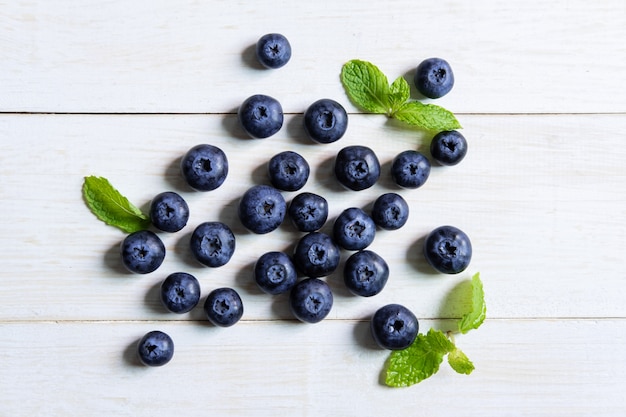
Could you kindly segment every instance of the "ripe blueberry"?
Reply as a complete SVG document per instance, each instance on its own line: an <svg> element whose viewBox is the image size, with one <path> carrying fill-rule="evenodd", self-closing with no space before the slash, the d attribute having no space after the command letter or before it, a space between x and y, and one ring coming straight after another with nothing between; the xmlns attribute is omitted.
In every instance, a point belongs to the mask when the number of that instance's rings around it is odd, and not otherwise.
<svg viewBox="0 0 626 417"><path fill-rule="evenodd" d="M283 112L282 107L276 99L266 95L258 94L249 97L242 103L238 110L238 115L239 121L244 130L253 138L263 139L272 136L280 130L283 124Z"/></svg>
<svg viewBox="0 0 626 417"><path fill-rule="evenodd" d="M337 269L340 259L340 249L331 238L327 234L319 232L311 232L300 239L297 244L294 253L294 261L296 265L303 274L309 277L321 277L329 275Z"/></svg>
<svg viewBox="0 0 626 417"><path fill-rule="evenodd" d="M230 228L225 224L220 222L204 222L197 226L192 234L190 242L190 247L192 255L201 263L210 267L219 267L228 263L234 253L236 244L234 235Z"/></svg>
<svg viewBox="0 0 626 417"><path fill-rule="evenodd" d="M254 268L254 277L256 282L260 289L266 293L274 295L283 293L291 289L295 284L298 278L296 268L290 257L286 253L275 251L264 253L256 262Z"/></svg>
<svg viewBox="0 0 626 417"><path fill-rule="evenodd" d="M401 187L413 189L421 187L425 183L429 176L431 168L430 161L421 153L410 149L399 154L393 159L391 169L391 176L395 183Z"/></svg>
<svg viewBox="0 0 626 417"><path fill-rule="evenodd" d="M434 99L439 98L447 94L452 88L454 84L454 76L451 68L448 62L439 58L429 58L420 63L417 68L414 77L414 83L419 92L425 96Z"/></svg>
<svg viewBox="0 0 626 417"><path fill-rule="evenodd" d="M346 111L342 105L335 101L330 99L320 99L309 106L304 114L304 123L305 131L312 140L319 143L326 144L334 142L340 139L346 133L348 122L348 116Z"/></svg>
<svg viewBox="0 0 626 417"><path fill-rule="evenodd" d="M162 282L160 290L161 300L166 309L174 313L186 313L192 310L198 303L200 298L201 292L199 281L192 275L184 272L176 272L171 274Z"/></svg>
<svg viewBox="0 0 626 417"><path fill-rule="evenodd" d="M202 144L192 147L183 157L180 164L182 175L189 186L198 191L211 191L221 186L225 180L228 174L228 161L224 152L219 148L215 146L207 144Z"/></svg>
<svg viewBox="0 0 626 417"><path fill-rule="evenodd" d="M335 175L340 183L351 190L358 191L366 189L374 185L380 176L380 164L373 150L364 146L355 145L346 147L340 150L336 157L334 168Z"/></svg>
<svg viewBox="0 0 626 417"><path fill-rule="evenodd" d="M306 278L295 285L291 290L289 299L291 311L296 318L303 322L310 323L317 323L324 319L329 313L333 304L333 295L330 288L327 283L317 278Z"/></svg>
<svg viewBox="0 0 626 417"><path fill-rule="evenodd" d="M149 212L152 224L159 230L167 232L177 232L184 228L187 223L190 214L188 205L184 199L178 194L174 192L163 192L154 197L151 203Z"/></svg>
<svg viewBox="0 0 626 417"><path fill-rule="evenodd" d="M432 156L439 164L446 166L452 166L458 164L465 156L467 152L467 142L464 136L457 131L442 131L435 135L432 141L431 140L430 151Z"/></svg>
<svg viewBox="0 0 626 417"><path fill-rule="evenodd" d="M410 310L403 306L398 304L388 304L378 309L374 314L370 322L372 335L375 341L381 348L393 350L398 350L403 349L411 345L417 337L419 326L417 318Z"/></svg>
<svg viewBox="0 0 626 417"><path fill-rule="evenodd" d="M353 207L345 210L338 216L333 225L333 234L335 242L341 247L348 250L362 250L372 243L374 239L376 231L376 226L372 218L359 208Z"/></svg>
<svg viewBox="0 0 626 417"><path fill-rule="evenodd" d="M245 192L240 200L238 208L238 215L240 220L245 227L252 232L258 234L263 234L268 233L278 228L283 221L286 214L286 203L283 196L276 188L265 185L257 185L251 187Z"/></svg>
<svg viewBox="0 0 626 417"><path fill-rule="evenodd" d="M296 228L302 232L312 232L320 229L325 223L328 217L328 204L326 199L314 193L305 192L299 194L294 197L289 205L288 210L289 217Z"/></svg>
<svg viewBox="0 0 626 417"><path fill-rule="evenodd" d="M275 33L270 33L262 36L256 43L256 55L259 62L266 68L275 69L282 67L290 60L292 51L291 50L291 46L286 37L281 34Z"/></svg>
<svg viewBox="0 0 626 417"><path fill-rule="evenodd" d="M381 292L386 284L389 276L389 269L388 265L382 257L373 251L364 250L353 253L346 261L343 273L345 285L352 293L359 296L368 297L373 296Z"/></svg>
<svg viewBox="0 0 626 417"><path fill-rule="evenodd" d="M446 225L438 227L430 232L426 238L424 244L424 254L428 262L433 268L442 273L451 274L456 274L465 270L468 266L471 260L472 254L472 247L468 235L456 227Z"/></svg>
<svg viewBox="0 0 626 417"><path fill-rule="evenodd" d="M156 270L162 263L165 257L166 251L165 247L161 239L153 232L146 230L130 233L123 241L121 245L121 256L124 266L130 271L135 273L144 274L150 273Z"/></svg>
<svg viewBox="0 0 626 417"><path fill-rule="evenodd" d="M169 335L161 331L156 330L147 333L138 341L137 349L138 357L143 365L155 367L165 365L172 359L174 352L174 345L173 341Z"/></svg>
<svg viewBox="0 0 626 417"><path fill-rule="evenodd" d="M374 203L371 214L376 225L386 230L397 230L406 224L409 214L409 208L408 204L404 198L398 194L394 193L385 193L378 197Z"/></svg>
<svg viewBox="0 0 626 417"><path fill-rule="evenodd" d="M235 324L241 319L244 310L242 300L237 292L231 288L226 287L215 289L209 293L204 304L204 311L209 321L216 326L225 327L229 327Z"/></svg>
<svg viewBox="0 0 626 417"><path fill-rule="evenodd" d="M284 151L273 156L268 163L268 174L272 185L279 190L290 191L296 191L304 187L309 177L310 171L309 163L298 153L291 151Z"/></svg>

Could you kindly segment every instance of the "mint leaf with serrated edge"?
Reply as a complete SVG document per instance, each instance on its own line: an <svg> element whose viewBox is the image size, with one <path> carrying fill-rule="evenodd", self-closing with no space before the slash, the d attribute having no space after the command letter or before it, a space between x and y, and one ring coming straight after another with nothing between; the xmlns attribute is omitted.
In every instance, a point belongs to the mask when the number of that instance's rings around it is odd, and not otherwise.
<svg viewBox="0 0 626 417"><path fill-rule="evenodd" d="M410 87L407 81L400 75L390 86L388 99L392 116L410 97Z"/></svg>
<svg viewBox="0 0 626 417"><path fill-rule="evenodd" d="M341 81L350 100L358 107L371 113L382 114L388 114L391 110L389 106L389 99L390 87L386 76L374 65L366 61L356 60L351 60L342 66L341 77Z"/></svg>
<svg viewBox="0 0 626 417"><path fill-rule="evenodd" d="M88 207L95 216L107 224L118 228L125 232L130 233L141 230L147 229L150 223L149 217L133 204L116 189L115 189L105 177L89 176L84 179L82 193L85 201Z"/></svg>
<svg viewBox="0 0 626 417"><path fill-rule="evenodd" d="M464 354L460 349L456 348L449 352L447 357L449 365L458 373L468 375L475 369L473 364L465 354Z"/></svg>
<svg viewBox="0 0 626 417"><path fill-rule="evenodd" d="M476 273L471 279L472 297L472 307L471 311L462 316L458 326L460 332L464 334L473 329L477 329L484 321L486 317L486 305L484 295L484 291L482 282L480 278L480 273Z"/></svg>
<svg viewBox="0 0 626 417"><path fill-rule="evenodd" d="M411 101L405 103L393 113L391 117L414 126L431 131L444 131L453 130L461 128L460 124L453 113L442 107L432 104L425 104L418 101Z"/></svg>

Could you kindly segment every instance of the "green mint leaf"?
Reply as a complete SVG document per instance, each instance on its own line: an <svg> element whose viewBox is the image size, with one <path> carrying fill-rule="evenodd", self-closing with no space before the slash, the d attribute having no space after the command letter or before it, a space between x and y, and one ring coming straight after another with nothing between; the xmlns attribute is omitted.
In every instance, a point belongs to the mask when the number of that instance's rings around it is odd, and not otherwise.
<svg viewBox="0 0 626 417"><path fill-rule="evenodd" d="M358 107L370 113L387 114L390 112L390 104L389 100L390 88L387 77L374 65L368 62L359 60L352 60L343 65L340 78L346 92L350 100Z"/></svg>
<svg viewBox="0 0 626 417"><path fill-rule="evenodd" d="M455 346L446 336L443 332L431 328L426 335L419 334L413 344L407 348L402 350L394 351L390 354L386 375L385 383L389 386L394 387L406 387L420 382L436 373L443 360L444 355L454 350Z"/></svg>
<svg viewBox="0 0 626 417"><path fill-rule="evenodd" d="M483 323L486 317L486 306L482 282L480 278L480 274L476 273L471 279L472 293L472 307L471 311L464 315L459 322L459 331L466 334L469 330L476 329Z"/></svg>
<svg viewBox="0 0 626 417"><path fill-rule="evenodd" d="M410 87L407 81L400 75L390 86L389 91L389 95L388 99L390 107L390 113L392 114L398 110L410 97Z"/></svg>
<svg viewBox="0 0 626 417"><path fill-rule="evenodd" d="M460 124L453 113L439 106L431 104L424 104L418 101L411 101L405 103L398 109L391 114L391 117L409 124L426 130L433 131L455 130L461 128Z"/></svg>
<svg viewBox="0 0 626 417"><path fill-rule="evenodd" d="M130 233L137 231L146 229L150 223L149 217L143 213L116 189L112 186L106 178L93 176L85 177L82 189L84 199L88 207L96 217L107 224L118 228L125 232Z"/></svg>
<svg viewBox="0 0 626 417"><path fill-rule="evenodd" d="M475 369L473 364L465 354L460 350L460 349L456 348L448 354L448 363L457 373L464 374L468 375Z"/></svg>

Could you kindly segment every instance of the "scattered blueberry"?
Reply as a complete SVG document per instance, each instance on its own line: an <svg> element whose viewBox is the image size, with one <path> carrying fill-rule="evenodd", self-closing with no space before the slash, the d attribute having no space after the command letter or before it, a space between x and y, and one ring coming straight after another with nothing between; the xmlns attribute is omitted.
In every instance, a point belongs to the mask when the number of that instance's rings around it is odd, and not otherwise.
<svg viewBox="0 0 626 417"><path fill-rule="evenodd" d="M310 323L317 323L324 319L329 313L333 304L333 295L330 288L327 283L317 278L306 278L295 285L291 290L289 299L291 311L296 318L303 322Z"/></svg>
<svg viewBox="0 0 626 417"><path fill-rule="evenodd" d="M274 295L283 293L291 289L295 284L298 277L296 268L290 257L286 253L275 251L264 253L257 261L254 267L254 275L257 285L266 293Z"/></svg>
<svg viewBox="0 0 626 417"><path fill-rule="evenodd" d="M374 296L382 291L388 280L389 274L389 268L387 263L381 256L374 252L369 250L364 250L353 253L346 261L343 273L345 286L355 295L366 297Z"/></svg>
<svg viewBox="0 0 626 417"><path fill-rule="evenodd" d="M419 326L417 318L410 310L403 306L398 304L388 304L378 309L374 314L370 322L371 332L374 339L381 348L393 350L398 350L403 349L411 345L417 337Z"/></svg>
<svg viewBox="0 0 626 417"><path fill-rule="evenodd" d="M201 292L199 281L192 275L184 272L176 272L171 274L162 282L160 290L161 300L166 309L174 313L182 314L191 311L198 303L200 298Z"/></svg>
<svg viewBox="0 0 626 417"><path fill-rule="evenodd" d="M276 99L266 95L258 94L249 97L242 103L238 110L238 115L239 121L244 130L253 138L263 139L272 136L280 130L283 124L283 112L282 107Z"/></svg>
<svg viewBox="0 0 626 417"><path fill-rule="evenodd" d="M228 263L234 253L236 244L234 235L230 228L225 224L221 222L204 222L197 226L192 234L190 242L190 247L192 255L201 263L210 267L219 267Z"/></svg>
<svg viewBox="0 0 626 417"><path fill-rule="evenodd" d="M316 101L308 107L304 114L304 127L307 134L313 141L324 144L332 143L340 139L346 133L348 122L348 116L346 111L342 105L335 101L330 99L321 99Z"/></svg>
<svg viewBox="0 0 626 417"><path fill-rule="evenodd" d="M220 327L229 327L235 324L241 319L244 310L242 300L238 293L232 288L225 287L215 289L208 294L204 304L204 311L209 321L213 324Z"/></svg>
<svg viewBox="0 0 626 417"><path fill-rule="evenodd" d="M413 189L421 187L426 181L430 175L431 165L428 159L422 153L412 150L408 150L400 153L393 159L391 169L391 176L395 183L401 187Z"/></svg>
<svg viewBox="0 0 626 417"><path fill-rule="evenodd" d="M397 230L406 224L409 214L409 208L408 204L404 198L398 194L394 193L385 193L378 197L374 203L371 214L371 216L376 225L385 230Z"/></svg>
<svg viewBox="0 0 626 417"><path fill-rule="evenodd" d="M288 210L289 217L296 228L302 232L312 232L321 229L327 220L328 216L328 204L325 198L316 194L308 192L304 192L297 195L293 198L289 205Z"/></svg>
<svg viewBox="0 0 626 417"><path fill-rule="evenodd" d="M151 203L149 212L152 224L159 230L167 232L177 232L184 228L187 223L190 214L188 205L184 199L177 193L168 191L161 193L154 197Z"/></svg>
<svg viewBox="0 0 626 417"><path fill-rule="evenodd" d="M468 266L471 260L472 254L472 246L469 238L466 233L453 226L446 225L438 227L430 232L426 238L424 244L424 254L428 262L433 268L442 273L451 274L456 274L465 270Z"/></svg>
<svg viewBox="0 0 626 417"><path fill-rule="evenodd" d="M169 335L161 331L156 330L146 333L139 341L137 347L138 357L142 364L153 367L161 366L167 364L172 359L174 352L174 345L173 341Z"/></svg>
<svg viewBox="0 0 626 417"><path fill-rule="evenodd" d="M338 216L333 225L333 234L335 242L341 247L348 250L362 250L372 243L374 239L376 231L376 226L372 218L359 208L353 207L345 210Z"/></svg>
<svg viewBox="0 0 626 417"><path fill-rule="evenodd" d="M281 34L275 33L270 33L261 37L256 44L256 55L259 62L266 68L275 69L279 68L287 64L291 57L291 46L286 37Z"/></svg>
<svg viewBox="0 0 626 417"><path fill-rule="evenodd" d="M273 156L268 163L268 172L271 184L277 189L285 191L296 191L304 187L309 177L310 171L309 163L298 153L291 151L283 151Z"/></svg>
<svg viewBox="0 0 626 417"><path fill-rule="evenodd" d="M150 273L159 268L165 258L166 250L162 240L153 232L146 230L130 233L122 242L121 247L121 255L124 266L130 271L135 273L144 274Z"/></svg>
<svg viewBox="0 0 626 417"><path fill-rule="evenodd" d="M251 187L245 192L240 200L238 208L238 215L240 220L245 227L252 232L258 234L266 234L278 228L283 221L286 214L287 207L283 196L276 188L265 185L257 185Z"/></svg>
<svg viewBox="0 0 626 417"><path fill-rule="evenodd" d="M224 152L219 148L215 146L207 144L201 144L191 148L183 157L180 164L183 177L189 186L198 191L211 191L221 186L227 177L229 167L227 158Z"/></svg>
<svg viewBox="0 0 626 417"><path fill-rule="evenodd" d="M301 238L298 242L295 249L293 259L296 265L303 274L309 277L321 277L329 275L337 269L340 261L340 249L332 239L327 234L319 232L311 232Z"/></svg>
<svg viewBox="0 0 626 417"><path fill-rule="evenodd" d="M355 145L346 147L340 150L336 157L334 167L335 175L340 183L351 190L358 191L366 189L374 185L380 176L380 164L377 157L372 149L364 146Z"/></svg>
<svg viewBox="0 0 626 417"><path fill-rule="evenodd" d="M429 58L420 63L417 68L414 77L414 83L419 92L425 96L434 99L439 98L447 94L452 88L454 84L454 76L451 68L448 62L439 58Z"/></svg>
<svg viewBox="0 0 626 417"><path fill-rule="evenodd" d="M468 146L465 138L459 131L442 131L435 135L432 141L431 140L430 151L432 156L439 164L446 166L452 166L458 164L466 155Z"/></svg>

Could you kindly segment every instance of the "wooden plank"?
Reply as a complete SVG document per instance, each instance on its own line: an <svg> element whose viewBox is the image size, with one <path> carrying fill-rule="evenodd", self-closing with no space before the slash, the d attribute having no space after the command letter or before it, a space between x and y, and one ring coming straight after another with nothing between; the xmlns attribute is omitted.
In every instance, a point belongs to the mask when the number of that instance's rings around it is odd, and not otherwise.
<svg viewBox="0 0 626 417"><path fill-rule="evenodd" d="M253 261L268 250L291 250L299 235L289 224L263 238L246 232L234 214L238 198L250 185L266 182L265 163L277 151L290 149L302 153L312 166L312 178L302 191L317 192L329 198L331 222L343 209L352 206L368 208L379 194L392 191L401 193L412 205L409 223L397 232L379 232L371 248L387 259L392 271L388 287L374 299L353 298L344 288L339 272L328 278L338 299L329 319L363 319L385 302L403 302L424 318L457 317L466 309L458 285L476 271L480 271L486 288L490 317L508 318L559 317L625 317L623 294L626 285L621 272L621 242L626 231L624 149L621 143L626 124L626 116L466 116L462 118L470 147L466 160L456 167L434 167L426 185L418 190L401 190L393 185L388 173L389 163L399 151L424 147L430 137L389 124L383 116L352 116L347 137L332 145L314 145L303 136L301 115L288 116L285 129L266 141L243 139L234 116L8 115L0 116L0 199L8 205L0 219L0 246L3 250L0 278L11 290L0 292L0 320L87 320L202 319L202 308L182 317L167 315L158 303L158 285L167 274L181 269L198 275L204 292L221 285L238 287L246 304L246 320L270 320L290 318L285 297L269 297L258 290L251 277ZM124 234L98 221L86 208L79 193L84 175L107 176L126 196L145 209L154 195L165 190L179 191L188 201L193 212L187 228L175 235L162 234L169 253L161 269L147 276L134 276L123 271L117 251ZM433 274L420 255L421 240L431 229L442 224L454 224L469 233L474 245L474 258L467 273L446 277ZM222 147L230 159L231 172L224 186L210 193L191 192L181 181L177 163L188 148L205 141ZM376 151L385 169L381 181L369 191L349 192L340 187L332 175L332 160L338 149L349 144L366 144ZM230 264L215 270L195 264L187 249L189 234L199 222L218 219L230 224L237 236L237 250Z"/></svg>
<svg viewBox="0 0 626 417"><path fill-rule="evenodd" d="M626 7L622 0L560 0L549 2L531 0L467 2L456 0L419 4L406 0L390 2L307 2L261 0L253 3L239 2L156 1L140 2L93 1L79 6L71 2L47 1L7 2L0 11L0 112L141 112L233 112L246 97L257 92L273 95L281 101L286 111L300 113L317 98L331 97L348 104L337 77L342 64L355 57L375 62L391 79L404 74L409 80L416 65L425 58L437 55L450 61L456 74L456 86L452 93L437 102L459 113L511 113L626 112L626 84L618 82L626 70L626 49L622 46L626 33ZM278 71L262 71L255 62L252 46L262 34L282 31L294 46L292 62Z"/></svg>

